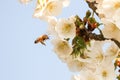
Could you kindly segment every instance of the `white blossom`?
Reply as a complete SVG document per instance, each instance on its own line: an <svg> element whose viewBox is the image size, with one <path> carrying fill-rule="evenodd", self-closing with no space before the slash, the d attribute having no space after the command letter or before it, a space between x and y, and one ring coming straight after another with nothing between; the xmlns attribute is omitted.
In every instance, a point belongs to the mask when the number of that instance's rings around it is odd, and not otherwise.
<svg viewBox="0 0 120 80"><path fill-rule="evenodd" d="M104 55L102 47L103 46L103 42L101 41L95 41L92 45L91 43L91 48L89 52L86 52L86 55L91 58L91 63L100 64L104 59Z"/></svg>
<svg viewBox="0 0 120 80"><path fill-rule="evenodd" d="M38 18L43 20L47 20L50 16L57 16L62 12L62 8L67 6L69 2L69 0L38 0L37 3L33 16L33 17Z"/></svg>
<svg viewBox="0 0 120 80"><path fill-rule="evenodd" d="M116 76L116 74L114 68L114 64L110 61L108 60L110 59L105 59L102 64L101 63L97 69L96 73L99 77L100 78L102 79L100 80L115 80Z"/></svg>
<svg viewBox="0 0 120 80"><path fill-rule="evenodd" d="M69 38L73 39L75 37L76 33L76 29L75 25L73 21L68 19L60 19L57 23L55 29L58 34L59 35L61 39Z"/></svg>
<svg viewBox="0 0 120 80"><path fill-rule="evenodd" d="M34 12L33 17L42 19L43 20L47 20L48 19L48 15L47 17L43 12L48 1L49 0L37 0L37 2L36 7Z"/></svg>
<svg viewBox="0 0 120 80"><path fill-rule="evenodd" d="M120 29L120 18L117 16L120 16L120 0L103 0L102 2L97 5L97 11L99 15L99 17L103 18L108 19L113 22L116 26L117 27Z"/></svg>
<svg viewBox="0 0 120 80"><path fill-rule="evenodd" d="M107 19L102 19L102 21L104 25L104 27L102 31L105 37L108 38L113 38L119 41L120 41L120 38L118 34L120 34L120 30L118 28L114 23Z"/></svg>
<svg viewBox="0 0 120 80"><path fill-rule="evenodd" d="M53 1L49 1L46 5L44 10L43 11L44 14L48 16L55 16L59 15L62 11L62 6L63 8L62 2L59 0L51 0Z"/></svg>
<svg viewBox="0 0 120 80"><path fill-rule="evenodd" d="M52 40L53 46L54 44L54 49L53 49L57 55L61 57L65 57L69 56L72 52L72 48L70 44L66 41L64 40L60 40L59 38L57 39Z"/></svg>

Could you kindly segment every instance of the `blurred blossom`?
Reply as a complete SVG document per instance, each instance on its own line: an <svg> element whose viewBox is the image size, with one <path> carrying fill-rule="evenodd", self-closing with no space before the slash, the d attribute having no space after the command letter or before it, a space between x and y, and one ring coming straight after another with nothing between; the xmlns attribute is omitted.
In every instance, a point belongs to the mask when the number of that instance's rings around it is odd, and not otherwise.
<svg viewBox="0 0 120 80"><path fill-rule="evenodd" d="M43 20L47 20L48 18L48 16L46 16L43 14L43 10L44 10L46 5L48 1L49 0L37 0L37 2L36 7L34 12L33 17L42 19Z"/></svg>
<svg viewBox="0 0 120 80"><path fill-rule="evenodd" d="M21 2L19 3L26 4L27 4L33 0L18 0Z"/></svg>
<svg viewBox="0 0 120 80"><path fill-rule="evenodd" d="M47 20L48 16L57 16L62 12L62 8L66 6L67 4L68 6L69 0L38 0L37 3L33 16L34 17L39 18L45 20Z"/></svg>

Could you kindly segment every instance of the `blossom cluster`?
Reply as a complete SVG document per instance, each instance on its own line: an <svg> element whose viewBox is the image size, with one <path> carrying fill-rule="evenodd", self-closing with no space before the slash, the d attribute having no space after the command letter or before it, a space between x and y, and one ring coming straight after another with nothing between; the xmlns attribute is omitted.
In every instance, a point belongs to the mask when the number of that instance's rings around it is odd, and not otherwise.
<svg viewBox="0 0 120 80"><path fill-rule="evenodd" d="M120 34L120 30L119 32L120 28L120 16L119 18L120 14L120 0L98 0L98 4L96 5L97 9L97 11L99 14L99 16L105 25L106 26L103 31L103 32L106 37L110 37L114 38L119 41L120 41L120 38L118 34ZM107 34L110 33L112 34Z"/></svg>
<svg viewBox="0 0 120 80"><path fill-rule="evenodd" d="M40 42L45 45L44 41L49 37L46 35L50 35L54 38L52 38L53 49L56 54L61 61L67 64L68 68L73 72L78 72L78 74L73 76L72 76L71 80L114 80L116 79L120 80L120 73L116 71L120 68L120 36L119 38L120 30L120 0L85 0L89 2L89 4L94 2L96 4L92 5L97 9L95 9L95 13L93 12L94 15L96 13L102 22L102 24L97 21L88 9L85 16L82 20L77 14L76 16L72 16L66 19L64 18L59 18L61 19L56 18L62 11L63 8L69 6L70 2L70 0L37 0L37 2L33 17L35 17L45 21L49 24L47 32L49 33L37 39L38 42ZM98 29L100 33L98 34L93 33L95 29ZM27 3L31 0L21 0L22 2ZM101 30L98 28L102 25L105 27Z"/></svg>

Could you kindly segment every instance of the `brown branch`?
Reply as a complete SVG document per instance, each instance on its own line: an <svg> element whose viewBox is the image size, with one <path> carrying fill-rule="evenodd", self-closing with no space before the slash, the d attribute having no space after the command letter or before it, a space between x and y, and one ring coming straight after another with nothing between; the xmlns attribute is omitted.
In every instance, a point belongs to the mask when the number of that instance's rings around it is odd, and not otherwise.
<svg viewBox="0 0 120 80"><path fill-rule="evenodd" d="M97 7L95 5L97 4L96 1L91 2L87 1L86 1L90 9L91 8L93 11L94 12L96 13L97 16L98 14L96 11Z"/></svg>

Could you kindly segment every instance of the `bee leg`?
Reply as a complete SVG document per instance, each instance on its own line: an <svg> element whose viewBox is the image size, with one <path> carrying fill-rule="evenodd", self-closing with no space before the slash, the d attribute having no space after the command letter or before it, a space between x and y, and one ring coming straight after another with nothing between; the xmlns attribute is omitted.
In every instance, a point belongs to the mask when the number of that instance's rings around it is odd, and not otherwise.
<svg viewBox="0 0 120 80"><path fill-rule="evenodd" d="M41 44L46 46L47 45L43 42L41 42Z"/></svg>

